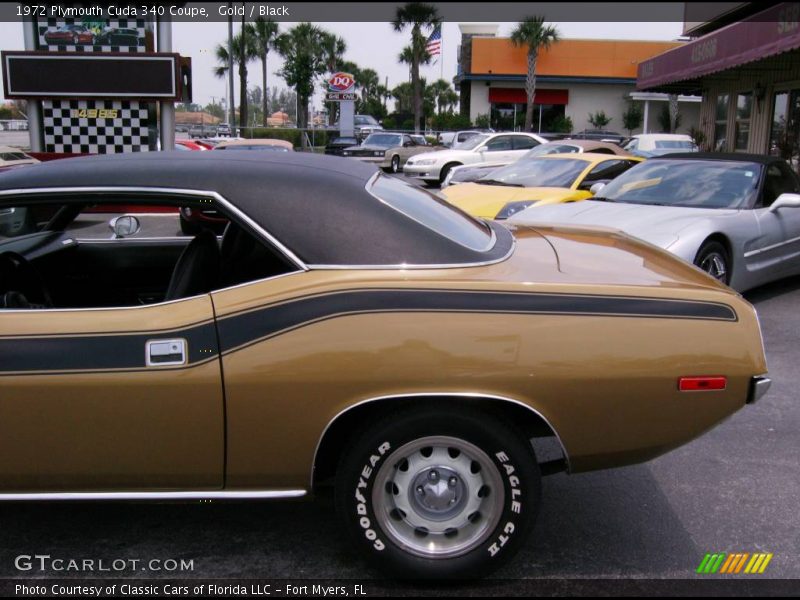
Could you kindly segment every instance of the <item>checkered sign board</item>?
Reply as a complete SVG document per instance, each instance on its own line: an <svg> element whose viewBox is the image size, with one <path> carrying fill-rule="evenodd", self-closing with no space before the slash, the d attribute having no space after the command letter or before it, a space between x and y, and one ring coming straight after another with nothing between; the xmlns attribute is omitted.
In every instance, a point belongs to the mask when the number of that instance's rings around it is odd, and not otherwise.
<svg viewBox="0 0 800 600"><path fill-rule="evenodd" d="M44 100L42 104L45 135L45 151L60 153L87 153L98 154L128 152L138 152L154 150L157 137L156 126L155 103L134 101L88 100Z"/></svg>
<svg viewBox="0 0 800 600"><path fill-rule="evenodd" d="M99 154L156 150L157 136L156 102L119 100L88 100L42 100L45 151L60 153L86 153ZM152 21L147 19L113 20L47 19L38 21L39 49L57 52L96 53L112 52L127 53L145 52L152 49Z"/></svg>

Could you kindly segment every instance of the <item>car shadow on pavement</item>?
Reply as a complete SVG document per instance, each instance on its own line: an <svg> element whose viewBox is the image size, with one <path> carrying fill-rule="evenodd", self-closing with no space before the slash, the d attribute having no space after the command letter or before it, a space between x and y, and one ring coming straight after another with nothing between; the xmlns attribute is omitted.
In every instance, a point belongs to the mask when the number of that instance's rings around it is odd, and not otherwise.
<svg viewBox="0 0 800 600"><path fill-rule="evenodd" d="M686 577L691 575L696 567L697 548L646 464L577 475L556 475L544 478L541 510L531 538L515 560L496 574L500 578L553 577L557 578Z"/></svg>
<svg viewBox="0 0 800 600"><path fill-rule="evenodd" d="M0 551L0 577L41 576L59 577L114 576L232 578L335 578L368 579L381 577L350 548L337 522L330 492L322 492L316 502L156 504L9 504L0 506L0 526L4 542ZM665 577L677 573L689 573L698 552L645 465L600 473L572 476L556 475L544 479L543 503L535 531L516 559L498 573L494 580L545 577L614 577L637 576ZM13 564L18 554L47 554L54 558L95 558L109 563L115 559L139 559L138 571L151 559L193 560L193 570L184 572L149 571L145 572L98 573L18 571Z"/></svg>
<svg viewBox="0 0 800 600"><path fill-rule="evenodd" d="M797 276L773 282L748 291L743 294L746 299L751 303L756 305L760 302L788 294L794 291L800 290L800 276Z"/></svg>

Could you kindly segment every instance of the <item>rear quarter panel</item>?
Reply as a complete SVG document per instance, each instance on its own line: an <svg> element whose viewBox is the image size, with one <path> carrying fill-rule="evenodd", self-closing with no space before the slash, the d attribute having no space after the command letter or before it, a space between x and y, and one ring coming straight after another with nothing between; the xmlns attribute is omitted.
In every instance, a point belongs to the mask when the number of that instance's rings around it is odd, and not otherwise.
<svg viewBox="0 0 800 600"><path fill-rule="evenodd" d="M734 295L714 289L672 289L668 296L726 304L736 310L736 320L721 320L569 314L570 294L585 294L587 286L559 283L557 273L539 283L527 282L518 272L527 252L553 252L543 240L500 265L467 269L404 271L316 271L294 274L213 294L219 320L226 394L227 441L227 488L290 487L309 485L317 443L328 425L339 413L371 398L431 393L471 393L504 397L524 403L548 419L565 447L572 472L622 465L646 460L688 441L745 405L750 377L766 372L758 327L752 307ZM226 344L225 321L238 314L306 295L363 289L450 289L564 294L564 314L489 314L477 312L404 312L384 311L320 316L291 329L235 347ZM692 394L676 391L679 376L727 375L727 390ZM666 295L659 288L593 285L590 293L606 296L633 295L656 298ZM370 426L364 422L354 436Z"/></svg>

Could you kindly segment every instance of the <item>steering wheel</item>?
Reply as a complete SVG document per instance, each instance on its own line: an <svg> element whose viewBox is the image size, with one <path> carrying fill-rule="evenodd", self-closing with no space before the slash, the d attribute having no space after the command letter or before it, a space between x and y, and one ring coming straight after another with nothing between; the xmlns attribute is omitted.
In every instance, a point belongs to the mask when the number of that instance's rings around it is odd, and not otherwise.
<svg viewBox="0 0 800 600"><path fill-rule="evenodd" d="M53 306L50 294L44 281L38 272L26 258L16 252L5 252L0 255L0 308L48 308Z"/></svg>

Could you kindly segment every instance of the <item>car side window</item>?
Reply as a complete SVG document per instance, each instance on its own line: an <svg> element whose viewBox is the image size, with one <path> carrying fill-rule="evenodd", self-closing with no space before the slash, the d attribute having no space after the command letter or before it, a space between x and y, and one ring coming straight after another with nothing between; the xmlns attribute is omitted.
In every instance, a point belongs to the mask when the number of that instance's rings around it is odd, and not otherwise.
<svg viewBox="0 0 800 600"><path fill-rule="evenodd" d="M539 145L539 142L534 138L526 136L513 136L513 150L528 150L535 147Z"/></svg>
<svg viewBox="0 0 800 600"><path fill-rule="evenodd" d="M193 199L110 197L101 199L96 194L89 202L77 197L57 198L51 203L28 201L0 209L0 309L89 308L130 307L180 299L293 271L297 267L281 252L248 227L229 219L212 200L204 198Z"/></svg>
<svg viewBox="0 0 800 600"><path fill-rule="evenodd" d="M402 144L405 145L416 145L413 139L408 135L404 135L402 139Z"/></svg>
<svg viewBox="0 0 800 600"><path fill-rule="evenodd" d="M489 152L504 151L508 151L513 149L512 136L499 136L486 143L485 147L486 147Z"/></svg>
<svg viewBox="0 0 800 600"><path fill-rule="evenodd" d="M588 173L584 179L584 182L592 182L607 179L612 179L628 169L631 166L628 161L617 159L604 161L598 164Z"/></svg>
<svg viewBox="0 0 800 600"><path fill-rule="evenodd" d="M761 206L765 208L771 206L774 201L783 193L800 193L800 185L797 178L787 166L777 163L769 166L765 175L765 180Z"/></svg>

